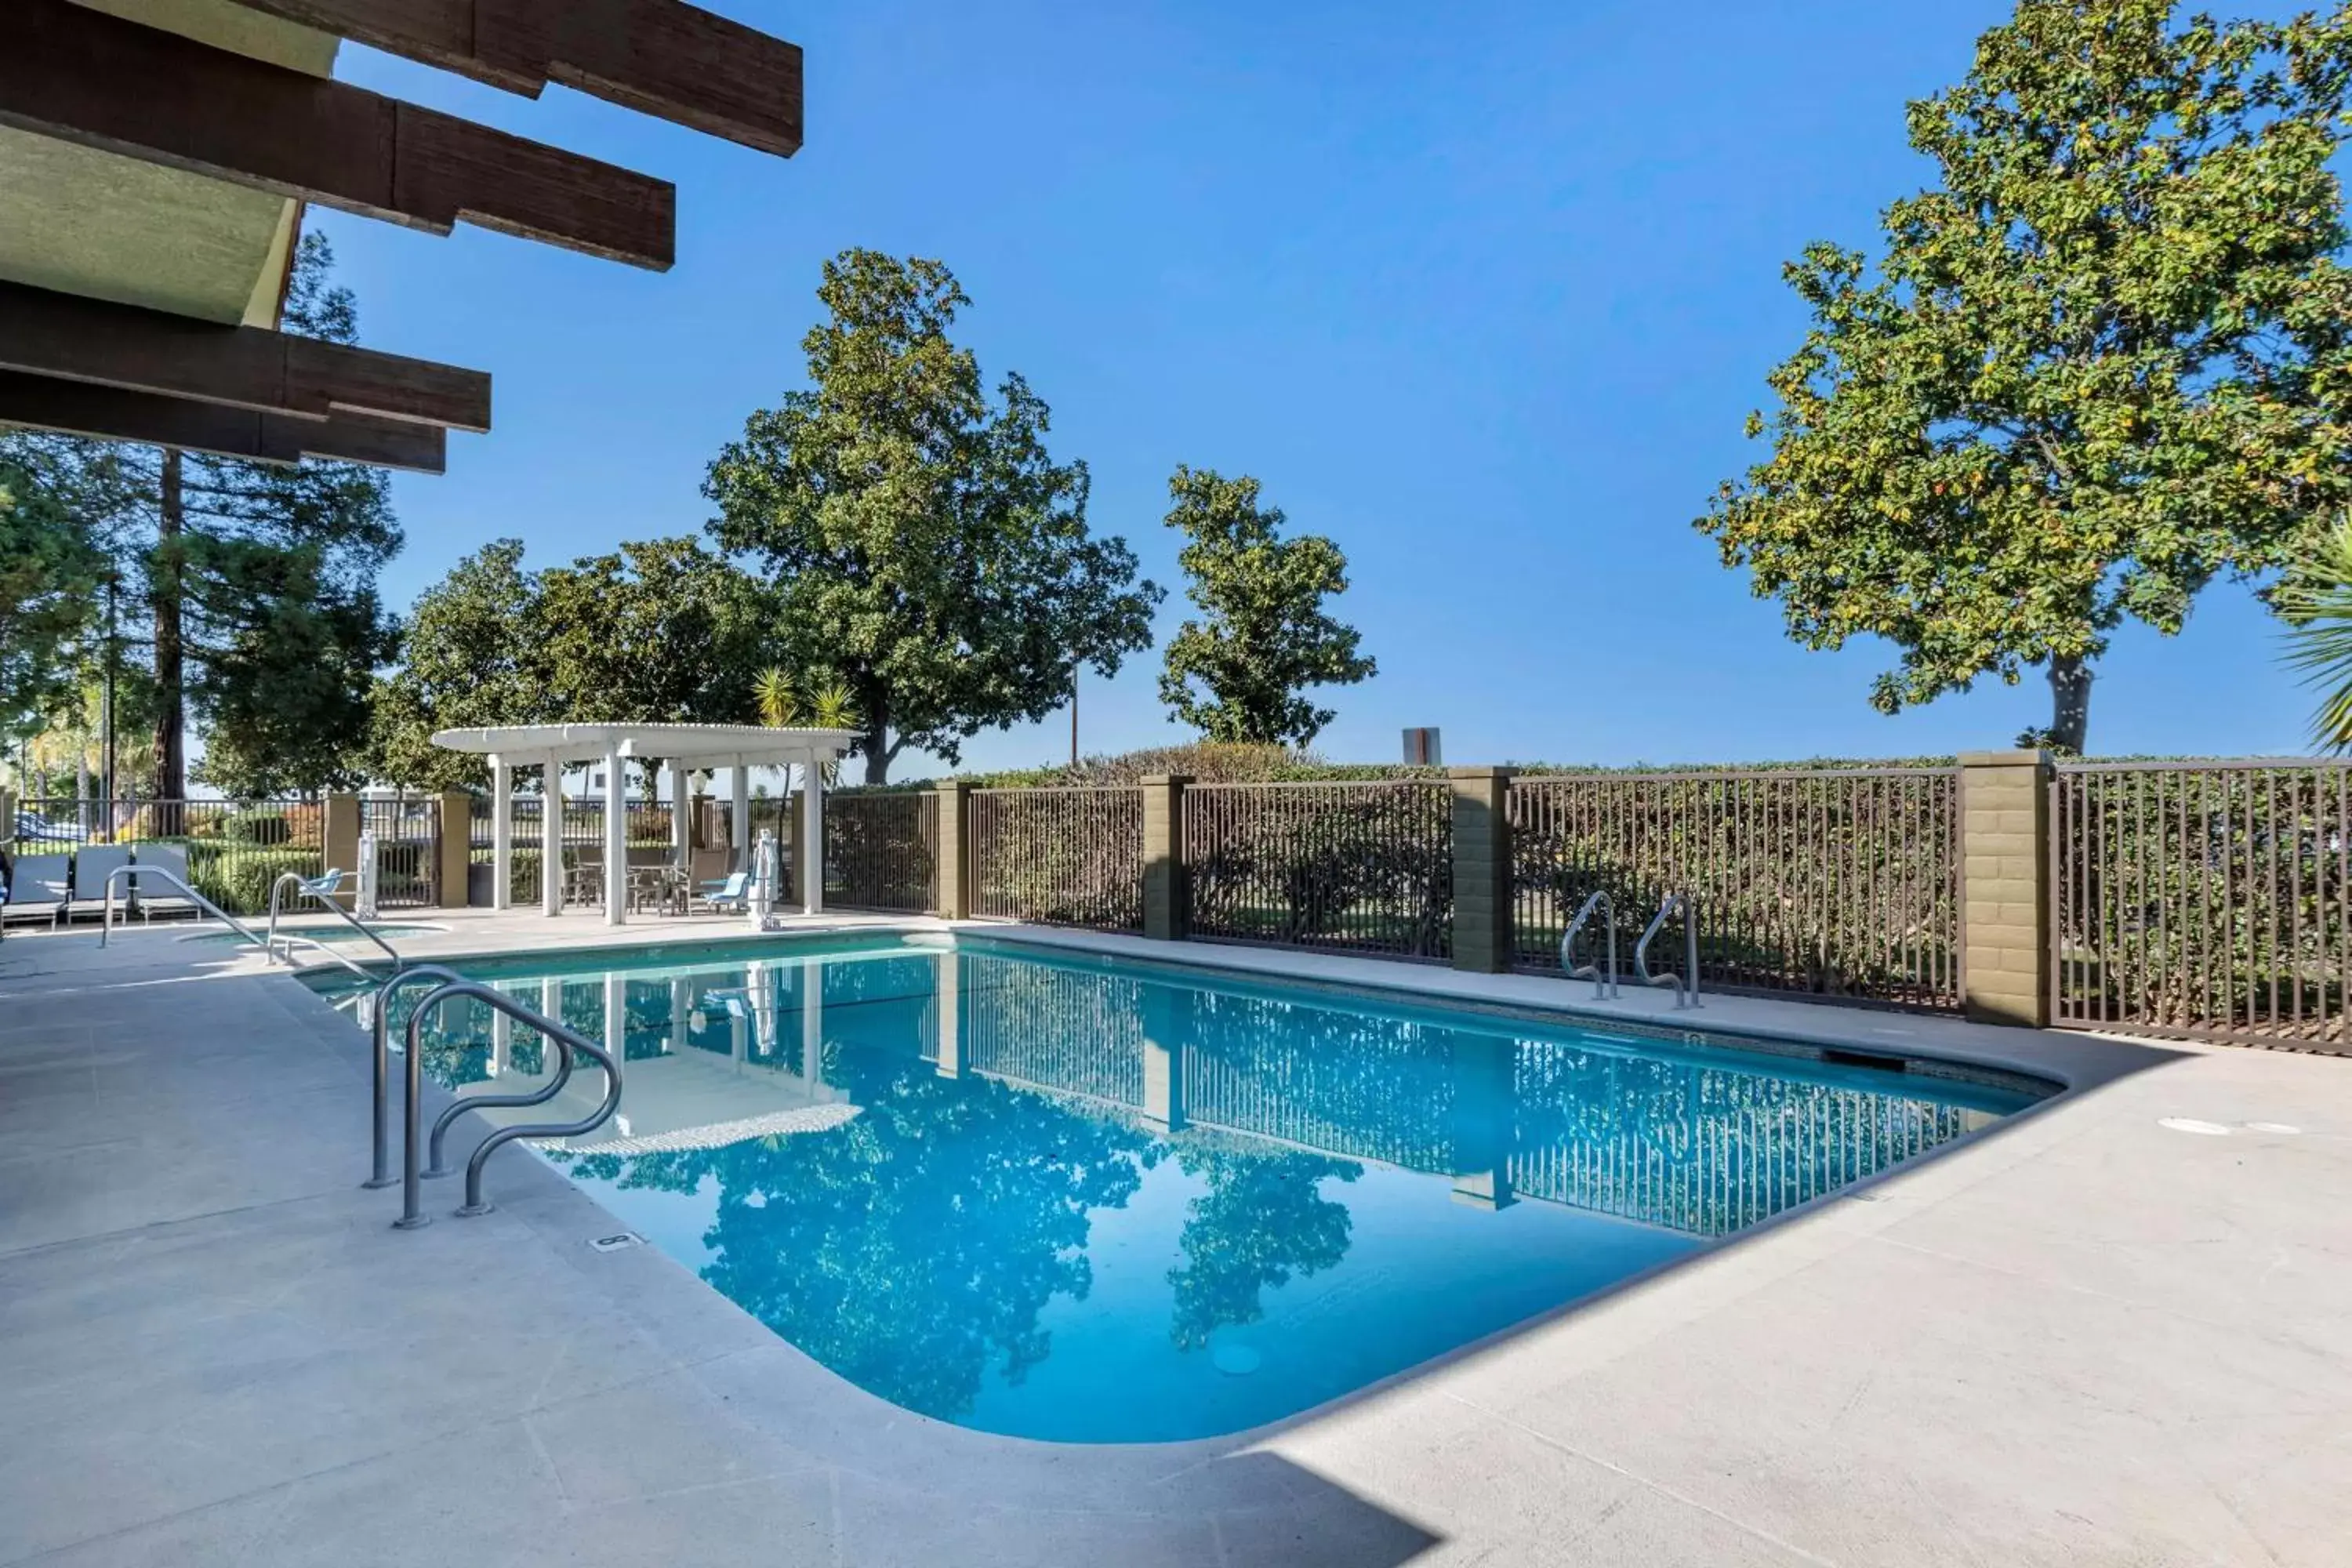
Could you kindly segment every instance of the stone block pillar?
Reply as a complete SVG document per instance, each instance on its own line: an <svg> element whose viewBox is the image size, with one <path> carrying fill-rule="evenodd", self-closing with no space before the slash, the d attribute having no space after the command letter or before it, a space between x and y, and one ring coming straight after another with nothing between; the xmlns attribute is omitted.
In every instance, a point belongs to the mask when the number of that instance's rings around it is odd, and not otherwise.
<svg viewBox="0 0 2352 1568"><path fill-rule="evenodd" d="M346 793L328 795L323 805L323 868L354 874L346 879L337 900L348 910L355 905L357 873L360 869L361 801L357 795Z"/></svg>
<svg viewBox="0 0 2352 1568"><path fill-rule="evenodd" d="M971 787L964 781L948 780L937 785L937 820L934 912L948 920L964 920L971 917L972 897L969 845Z"/></svg>
<svg viewBox="0 0 2352 1568"><path fill-rule="evenodd" d="M1191 780L1187 775L1158 774L1143 778L1143 934L1152 939L1181 942L1189 936L1189 892L1184 873L1183 826L1184 792Z"/></svg>
<svg viewBox="0 0 2352 1568"><path fill-rule="evenodd" d="M1510 969L1513 950L1512 881L1507 795L1512 769L1487 766L1450 768L1453 848L1453 964L1457 969L1480 973L1505 973Z"/></svg>
<svg viewBox="0 0 2352 1568"><path fill-rule="evenodd" d="M437 905L445 910L467 908L470 868L472 796L465 790L445 790L439 795L437 816Z"/></svg>
<svg viewBox="0 0 2352 1568"><path fill-rule="evenodd" d="M1966 1014L1972 1021L2045 1027L2050 1018L2051 910L2048 879L2049 755L2042 751L1970 752L1960 755L1963 962Z"/></svg>

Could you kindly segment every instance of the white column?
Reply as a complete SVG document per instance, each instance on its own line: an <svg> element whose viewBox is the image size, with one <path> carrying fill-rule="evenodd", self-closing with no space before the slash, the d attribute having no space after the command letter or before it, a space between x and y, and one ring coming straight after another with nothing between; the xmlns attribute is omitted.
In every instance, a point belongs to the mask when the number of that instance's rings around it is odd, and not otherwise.
<svg viewBox="0 0 2352 1568"><path fill-rule="evenodd" d="M625 790L625 763L618 741L608 742L604 755L606 784L604 815L604 912L606 924L616 928L626 923L626 805Z"/></svg>
<svg viewBox="0 0 2352 1568"><path fill-rule="evenodd" d="M676 865L681 875L689 874L691 867L690 839L688 816L688 770L683 763L673 762L669 768L671 796L672 842Z"/></svg>
<svg viewBox="0 0 2352 1568"><path fill-rule="evenodd" d="M543 760L543 773L541 849L543 912L549 916L561 915L563 906L563 835L564 805L562 757L551 752Z"/></svg>
<svg viewBox="0 0 2352 1568"><path fill-rule="evenodd" d="M823 912L824 877L824 789L821 760L812 752L803 768L803 839L798 857L804 915L814 916Z"/></svg>
<svg viewBox="0 0 2352 1568"><path fill-rule="evenodd" d="M509 771L502 755L491 754L487 759L491 780L494 880L492 904L494 912L506 912L511 906L512 837L511 782Z"/></svg>
<svg viewBox="0 0 2352 1568"><path fill-rule="evenodd" d="M731 760L731 801L732 812L730 830L731 856L730 870L751 870L750 791L748 770L741 756Z"/></svg>

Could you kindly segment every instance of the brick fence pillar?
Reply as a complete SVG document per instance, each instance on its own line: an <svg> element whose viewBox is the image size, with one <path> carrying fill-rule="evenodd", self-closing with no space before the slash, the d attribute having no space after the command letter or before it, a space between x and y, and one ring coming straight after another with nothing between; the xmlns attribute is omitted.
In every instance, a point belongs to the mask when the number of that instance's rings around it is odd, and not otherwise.
<svg viewBox="0 0 2352 1568"><path fill-rule="evenodd" d="M1143 778L1143 925L1146 937L1172 941L1185 940L1189 933L1189 895L1184 876L1182 830L1185 788L1191 778L1178 774L1155 774Z"/></svg>
<svg viewBox="0 0 2352 1568"><path fill-rule="evenodd" d="M969 844L971 785L962 780L948 780L937 784L937 818L934 913L948 920L971 919L972 906Z"/></svg>
<svg viewBox="0 0 2352 1568"><path fill-rule="evenodd" d="M1961 753L1960 757L1963 965L1965 1015L1973 1021L2040 1027L2049 1024L2051 942L2048 874L2048 752L2029 750Z"/></svg>
<svg viewBox="0 0 2352 1568"><path fill-rule="evenodd" d="M437 815L437 906L444 909L467 908L471 858L472 795L465 790L445 790L439 795Z"/></svg>
<svg viewBox="0 0 2352 1568"><path fill-rule="evenodd" d="M1507 973L1513 956L1512 882L1507 795L1512 769L1488 766L1449 769L1452 803L1453 964L1456 969L1482 973Z"/></svg>
<svg viewBox="0 0 2352 1568"><path fill-rule="evenodd" d="M361 830L360 797L351 794L330 794L324 800L322 849L324 868L356 874L359 868L359 844ZM355 904L357 879L355 874L346 879L337 899L347 910Z"/></svg>

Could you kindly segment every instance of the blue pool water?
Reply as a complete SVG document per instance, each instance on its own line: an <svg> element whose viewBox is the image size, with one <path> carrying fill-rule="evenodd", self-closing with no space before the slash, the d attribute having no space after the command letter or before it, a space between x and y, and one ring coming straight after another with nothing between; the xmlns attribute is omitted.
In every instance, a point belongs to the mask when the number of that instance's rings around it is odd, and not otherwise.
<svg viewBox="0 0 2352 1568"><path fill-rule="evenodd" d="M2031 1100L2028 1089L1733 1050L1720 1045L1385 1003L992 943L887 938L463 962L459 967L623 1049L625 1089L618 1119L593 1135L541 1152L631 1226L840 1376L908 1410L991 1432L1074 1442L1163 1441L1234 1432L1301 1411L1582 1297L1987 1124ZM449 1085L527 1082L545 1063L537 1038L467 1004L432 1019L425 1066ZM601 1097L599 1075L585 1068L557 1109Z"/></svg>

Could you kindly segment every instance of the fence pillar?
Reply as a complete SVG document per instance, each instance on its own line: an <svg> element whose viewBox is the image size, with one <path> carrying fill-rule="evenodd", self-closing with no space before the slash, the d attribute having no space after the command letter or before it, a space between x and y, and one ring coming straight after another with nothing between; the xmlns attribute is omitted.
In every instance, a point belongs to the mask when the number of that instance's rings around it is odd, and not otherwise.
<svg viewBox="0 0 2352 1568"><path fill-rule="evenodd" d="M964 920L971 918L972 900L969 843L971 785L962 780L948 780L937 784L935 872L935 914L949 920Z"/></svg>
<svg viewBox="0 0 2352 1568"><path fill-rule="evenodd" d="M1490 767L1453 767L1448 773L1452 795L1453 964L1457 969L1480 973L1505 973L1510 969L1513 954L1513 895L1507 794L1513 769Z"/></svg>
<svg viewBox="0 0 2352 1568"><path fill-rule="evenodd" d="M1189 898L1183 862L1183 815L1185 788L1192 779L1181 774L1154 774L1143 778L1143 935L1158 940L1182 941L1189 937Z"/></svg>
<svg viewBox="0 0 2352 1568"><path fill-rule="evenodd" d="M350 794L330 794L324 800L322 848L324 868L354 873L360 870L361 802L357 795ZM346 909L352 907L357 877L353 877L337 897Z"/></svg>
<svg viewBox="0 0 2352 1568"><path fill-rule="evenodd" d="M2048 752L2026 750L1960 753L1963 974L1965 1015L1973 1021L2039 1027L2049 1025L2051 955L2048 870Z"/></svg>
<svg viewBox="0 0 2352 1568"><path fill-rule="evenodd" d="M468 905L468 882L470 871L472 796L465 790L444 790L439 796L437 814L437 904L442 909L462 909Z"/></svg>

